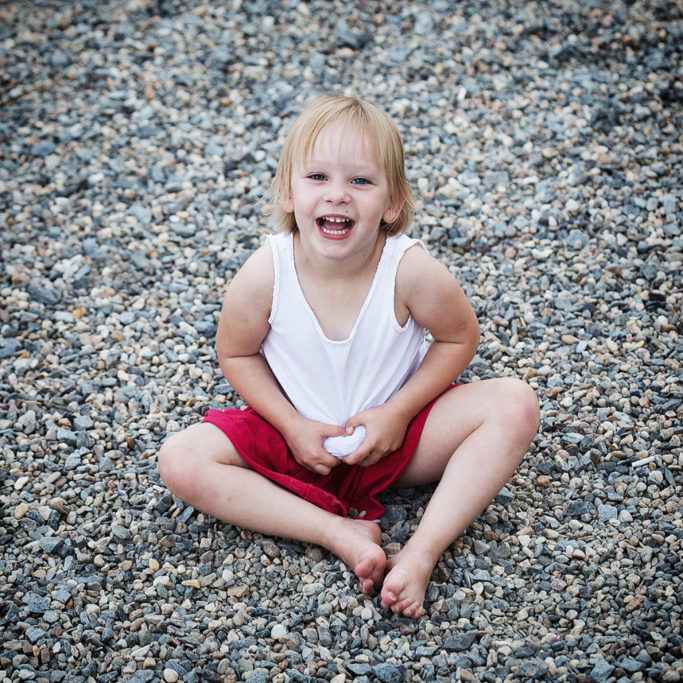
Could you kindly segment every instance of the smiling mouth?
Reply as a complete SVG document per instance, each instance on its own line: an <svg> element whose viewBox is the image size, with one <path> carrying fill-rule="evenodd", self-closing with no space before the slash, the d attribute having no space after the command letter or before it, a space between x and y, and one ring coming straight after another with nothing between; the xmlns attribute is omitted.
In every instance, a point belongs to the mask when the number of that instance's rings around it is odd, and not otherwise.
<svg viewBox="0 0 683 683"><path fill-rule="evenodd" d="M341 217L323 216L316 220L319 229L326 234L332 236L342 236L348 233L353 228L354 224L353 220Z"/></svg>

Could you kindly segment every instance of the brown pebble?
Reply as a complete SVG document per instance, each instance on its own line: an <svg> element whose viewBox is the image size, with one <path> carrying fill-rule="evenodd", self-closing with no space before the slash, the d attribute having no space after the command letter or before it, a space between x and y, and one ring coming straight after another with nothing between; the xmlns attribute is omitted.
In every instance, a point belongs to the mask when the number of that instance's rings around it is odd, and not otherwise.
<svg viewBox="0 0 683 683"><path fill-rule="evenodd" d="M15 519L19 520L26 516L30 508L28 504L22 502L15 507L14 514Z"/></svg>

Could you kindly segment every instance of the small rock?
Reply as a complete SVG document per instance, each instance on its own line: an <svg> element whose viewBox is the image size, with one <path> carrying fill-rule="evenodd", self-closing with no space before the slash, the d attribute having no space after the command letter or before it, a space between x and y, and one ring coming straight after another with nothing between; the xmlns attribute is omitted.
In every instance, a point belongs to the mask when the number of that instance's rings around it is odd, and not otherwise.
<svg viewBox="0 0 683 683"><path fill-rule="evenodd" d="M475 554L480 555L484 555L489 552L491 546L487 543L478 539L475 539L474 544L474 550Z"/></svg>
<svg viewBox="0 0 683 683"><path fill-rule="evenodd" d="M9 357L15 354L21 347L21 346L18 340L14 338L4 338L0 340L0 359Z"/></svg>
<svg viewBox="0 0 683 683"><path fill-rule="evenodd" d="M30 477L26 476L20 476L14 483L14 490L17 491L21 491L24 487L30 480Z"/></svg>
<svg viewBox="0 0 683 683"><path fill-rule="evenodd" d="M27 503L22 502L15 507L14 514L15 519L19 520L23 518L27 514L31 507Z"/></svg>
<svg viewBox="0 0 683 683"><path fill-rule="evenodd" d="M163 672L163 678L166 683L176 683L179 679L178 672L173 669L167 668Z"/></svg>
<svg viewBox="0 0 683 683"><path fill-rule="evenodd" d="M598 683L602 683L602 682L607 680L615 667L603 659L599 659L595 664L590 673L591 677Z"/></svg>
<svg viewBox="0 0 683 683"><path fill-rule="evenodd" d="M50 306L56 305L59 301L61 297L60 293L53 287L49 285L44 285L34 281L28 285L28 292L32 299L40 303Z"/></svg>
<svg viewBox="0 0 683 683"><path fill-rule="evenodd" d="M381 663L373 667L373 674L383 683L399 683L403 680L405 672L404 667L391 663Z"/></svg>
<svg viewBox="0 0 683 683"><path fill-rule="evenodd" d="M287 636L287 628L281 624L277 624L272 627L270 635L273 640L279 640Z"/></svg>
<svg viewBox="0 0 683 683"><path fill-rule="evenodd" d="M476 639L476 631L470 631L453 635L445 639L443 646L445 650L450 651L456 651L456 652L468 650L472 645Z"/></svg>
<svg viewBox="0 0 683 683"><path fill-rule="evenodd" d="M612 519L618 519L618 512L617 508L611 505L598 505L598 517L599 521L603 523L607 522Z"/></svg>

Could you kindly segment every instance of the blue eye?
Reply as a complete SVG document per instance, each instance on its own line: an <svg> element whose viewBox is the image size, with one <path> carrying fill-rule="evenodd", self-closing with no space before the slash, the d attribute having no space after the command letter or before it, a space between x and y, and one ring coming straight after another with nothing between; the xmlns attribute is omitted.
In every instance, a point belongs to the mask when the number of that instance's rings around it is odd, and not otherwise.
<svg viewBox="0 0 683 683"><path fill-rule="evenodd" d="M325 176L323 174L319 173L313 173L308 176L309 179L316 181L320 181L325 180Z"/></svg>
<svg viewBox="0 0 683 683"><path fill-rule="evenodd" d="M362 178L356 178L351 182L354 184L359 184L361 185L370 184L370 181L365 178L360 177Z"/></svg>

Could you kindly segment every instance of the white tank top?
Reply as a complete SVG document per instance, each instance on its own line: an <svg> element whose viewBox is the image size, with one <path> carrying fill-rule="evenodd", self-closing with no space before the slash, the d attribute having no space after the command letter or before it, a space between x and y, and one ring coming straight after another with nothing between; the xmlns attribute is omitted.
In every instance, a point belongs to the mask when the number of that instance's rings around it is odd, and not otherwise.
<svg viewBox="0 0 683 683"><path fill-rule="evenodd" d="M402 387L417 369L426 351L425 330L410 317L402 327L395 318L394 295L397 269L404 252L415 244L424 245L418 240L402 235L387 238L372 284L348 339L340 341L328 339L303 294L295 269L292 233L279 233L268 238L274 257L274 284L271 314L269 318L270 329L262 345L262 352L286 396L302 416L328 424L343 425L347 419L365 409L383 404ZM338 458L350 454L362 441L366 431L360 426L351 436L328 438L323 446Z"/></svg>

